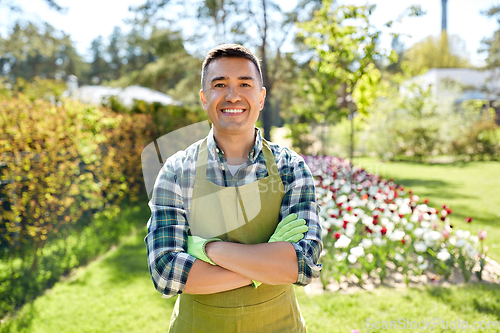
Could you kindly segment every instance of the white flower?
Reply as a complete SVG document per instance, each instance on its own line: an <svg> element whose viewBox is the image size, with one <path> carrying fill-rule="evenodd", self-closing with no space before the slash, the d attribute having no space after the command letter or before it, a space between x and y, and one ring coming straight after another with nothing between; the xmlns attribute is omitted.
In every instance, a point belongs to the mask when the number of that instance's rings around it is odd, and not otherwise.
<svg viewBox="0 0 500 333"><path fill-rule="evenodd" d="M377 246L382 246L386 244L386 240L379 237L375 237L373 240L374 245Z"/></svg>
<svg viewBox="0 0 500 333"><path fill-rule="evenodd" d="M366 216L362 218L362 224L369 227L373 224L373 217L370 216Z"/></svg>
<svg viewBox="0 0 500 333"><path fill-rule="evenodd" d="M393 215L392 220L395 224L398 224L401 220L401 218L397 215Z"/></svg>
<svg viewBox="0 0 500 333"><path fill-rule="evenodd" d="M425 271L428 267L428 262L426 262L428 261L424 262L418 266L419 269L423 271L424 269Z"/></svg>
<svg viewBox="0 0 500 333"><path fill-rule="evenodd" d="M340 262L346 259L348 255L346 252L341 252L343 253L337 254L335 256L336 260Z"/></svg>
<svg viewBox="0 0 500 333"><path fill-rule="evenodd" d="M363 238L362 242L361 240L361 245L366 249L367 249L373 245L373 244L372 240L371 240L367 238Z"/></svg>
<svg viewBox="0 0 500 333"><path fill-rule="evenodd" d="M438 216L435 214L430 214L430 221L433 222L437 220L438 220Z"/></svg>
<svg viewBox="0 0 500 333"><path fill-rule="evenodd" d="M418 215L416 214L412 214L410 217L409 221L414 223L418 222Z"/></svg>
<svg viewBox="0 0 500 333"><path fill-rule="evenodd" d="M337 248L347 248L351 241L351 239L344 235L341 235L337 241L335 242L334 247Z"/></svg>
<svg viewBox="0 0 500 333"><path fill-rule="evenodd" d="M426 229L419 227L420 228L416 228L413 232L414 235L419 238L422 237L422 236L426 230Z"/></svg>
<svg viewBox="0 0 500 333"><path fill-rule="evenodd" d="M439 260L444 261L448 260L451 256L447 249L442 249L436 256Z"/></svg>
<svg viewBox="0 0 500 333"><path fill-rule="evenodd" d="M467 253L471 259L473 259L477 258L479 252L469 243L470 244L467 244L465 248Z"/></svg>
<svg viewBox="0 0 500 333"><path fill-rule="evenodd" d="M465 239L461 238L459 238L456 242L456 247L460 248L464 246L467 242Z"/></svg>
<svg viewBox="0 0 500 333"><path fill-rule="evenodd" d="M370 187L368 191L368 194L371 196L373 196L378 193L378 188L379 190L378 186L373 185L371 186Z"/></svg>
<svg viewBox="0 0 500 333"><path fill-rule="evenodd" d="M414 224L412 223L407 223L405 227L405 230L410 231L412 231L414 228Z"/></svg>
<svg viewBox="0 0 500 333"><path fill-rule="evenodd" d="M336 201L338 205L339 204L344 203L346 200L347 202L347 197L346 195L342 195L338 197Z"/></svg>
<svg viewBox="0 0 500 333"><path fill-rule="evenodd" d="M380 223L382 226L386 226L389 222L389 219L386 217L384 217L380 219Z"/></svg>
<svg viewBox="0 0 500 333"><path fill-rule="evenodd" d="M417 258L417 262L420 264L424 262L424 259L420 254Z"/></svg>
<svg viewBox="0 0 500 333"><path fill-rule="evenodd" d="M357 261L357 257L355 255L351 254L348 257L348 261L352 264L353 264Z"/></svg>
<svg viewBox="0 0 500 333"><path fill-rule="evenodd" d="M441 240L443 236L442 233L434 230L430 231L428 231L424 233L423 238L427 246L431 247L435 245L436 243L437 242Z"/></svg>
<svg viewBox="0 0 500 333"><path fill-rule="evenodd" d="M409 205L405 204L404 204L402 205L401 205L398 211L399 214L403 214L404 215L409 214L411 213L411 209Z"/></svg>
<svg viewBox="0 0 500 333"><path fill-rule="evenodd" d="M358 258L365 255L363 247L358 245L359 246L351 248L350 253Z"/></svg>
<svg viewBox="0 0 500 333"><path fill-rule="evenodd" d="M389 234L388 237L391 241L401 241L405 235L404 231L400 230L395 230L395 231Z"/></svg>
<svg viewBox="0 0 500 333"><path fill-rule="evenodd" d="M351 191L351 187L350 183L346 183L341 187L340 191L344 193L350 193Z"/></svg>
<svg viewBox="0 0 500 333"><path fill-rule="evenodd" d="M428 206L425 204L421 204L417 206L416 209L422 212L427 212L428 210Z"/></svg>
<svg viewBox="0 0 500 333"><path fill-rule="evenodd" d="M371 211L372 211L376 208L376 204L372 201L370 200L367 204L367 208Z"/></svg>
<svg viewBox="0 0 500 333"><path fill-rule="evenodd" d="M422 228L426 228L426 229L430 228L431 225L430 222L424 221L422 221L420 225L421 225Z"/></svg>
<svg viewBox="0 0 500 333"><path fill-rule="evenodd" d="M348 223L346 227L346 229L345 233L347 237L352 238L353 238L356 231L355 229L355 225L351 223Z"/></svg>
<svg viewBox="0 0 500 333"><path fill-rule="evenodd" d="M395 256L395 260L399 262L403 262L404 261L404 257L399 253L396 253Z"/></svg>
<svg viewBox="0 0 500 333"><path fill-rule="evenodd" d="M423 253L423 252L427 251L427 245L423 242L421 241L414 244L415 251L419 253Z"/></svg>

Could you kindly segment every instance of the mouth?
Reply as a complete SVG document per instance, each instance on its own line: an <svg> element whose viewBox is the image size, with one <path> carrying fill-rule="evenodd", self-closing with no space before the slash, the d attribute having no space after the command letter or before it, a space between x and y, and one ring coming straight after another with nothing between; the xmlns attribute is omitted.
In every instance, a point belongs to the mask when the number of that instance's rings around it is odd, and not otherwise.
<svg viewBox="0 0 500 333"><path fill-rule="evenodd" d="M246 111L246 109L238 108L228 108L224 109L221 109L221 112L227 114L240 114Z"/></svg>

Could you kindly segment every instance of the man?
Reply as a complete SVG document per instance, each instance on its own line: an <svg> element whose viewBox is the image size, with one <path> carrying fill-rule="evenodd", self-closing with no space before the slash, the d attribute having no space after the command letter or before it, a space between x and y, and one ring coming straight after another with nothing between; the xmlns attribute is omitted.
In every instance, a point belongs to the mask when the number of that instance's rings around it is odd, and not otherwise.
<svg viewBox="0 0 500 333"><path fill-rule="evenodd" d="M322 247L314 183L310 170L300 156L287 148L263 140L255 124L263 107L266 91L263 85L259 61L250 51L240 45L226 44L209 51L202 67L202 86L200 98L212 124L212 129L206 138L177 153L168 159L159 174L149 206L152 212L145 241L147 246L150 272L156 288L165 298L179 294L170 325L170 332L305 332L305 325L295 298L293 285L307 285L319 276L322 266L317 264Z"/></svg>

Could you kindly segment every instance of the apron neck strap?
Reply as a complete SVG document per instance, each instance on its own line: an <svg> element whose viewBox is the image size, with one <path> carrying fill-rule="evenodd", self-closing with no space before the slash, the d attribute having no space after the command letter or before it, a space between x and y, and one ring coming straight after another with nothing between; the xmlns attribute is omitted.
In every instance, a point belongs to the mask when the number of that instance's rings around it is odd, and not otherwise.
<svg viewBox="0 0 500 333"><path fill-rule="evenodd" d="M205 181L208 161L208 157L207 138L205 138L199 147L199 150L196 165L196 169L195 180L200 180ZM262 139L263 145L262 150L264 157L266 166L269 176L280 177L278 169L272 152L268 143L265 139Z"/></svg>

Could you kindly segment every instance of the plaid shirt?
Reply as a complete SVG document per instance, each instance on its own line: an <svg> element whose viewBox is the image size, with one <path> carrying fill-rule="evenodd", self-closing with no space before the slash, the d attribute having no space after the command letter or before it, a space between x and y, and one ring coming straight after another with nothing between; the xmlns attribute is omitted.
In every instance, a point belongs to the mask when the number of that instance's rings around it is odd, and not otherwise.
<svg viewBox="0 0 500 333"><path fill-rule="evenodd" d="M148 231L145 241L147 247L149 270L156 289L166 298L182 293L195 258L187 253L187 239L189 231L189 213L195 178L196 162L199 147L202 140L190 145L185 151L179 151L167 160L158 175L149 205L152 213L147 225ZM298 279L295 284L304 286L319 277L322 267L317 264L322 249L321 232L318 214L320 208L316 203L314 179L309 168L301 156L285 147L269 142L285 189L285 195L282 201L279 220L294 212L300 218L305 219L309 229L304 238L297 243L293 243L298 258ZM228 171L227 162L223 152L216 143L211 130L207 138L207 146L209 153L206 179L219 186L242 186L259 180L268 176L262 149L262 139L260 131L257 127L255 144L246 161L234 176Z"/></svg>

